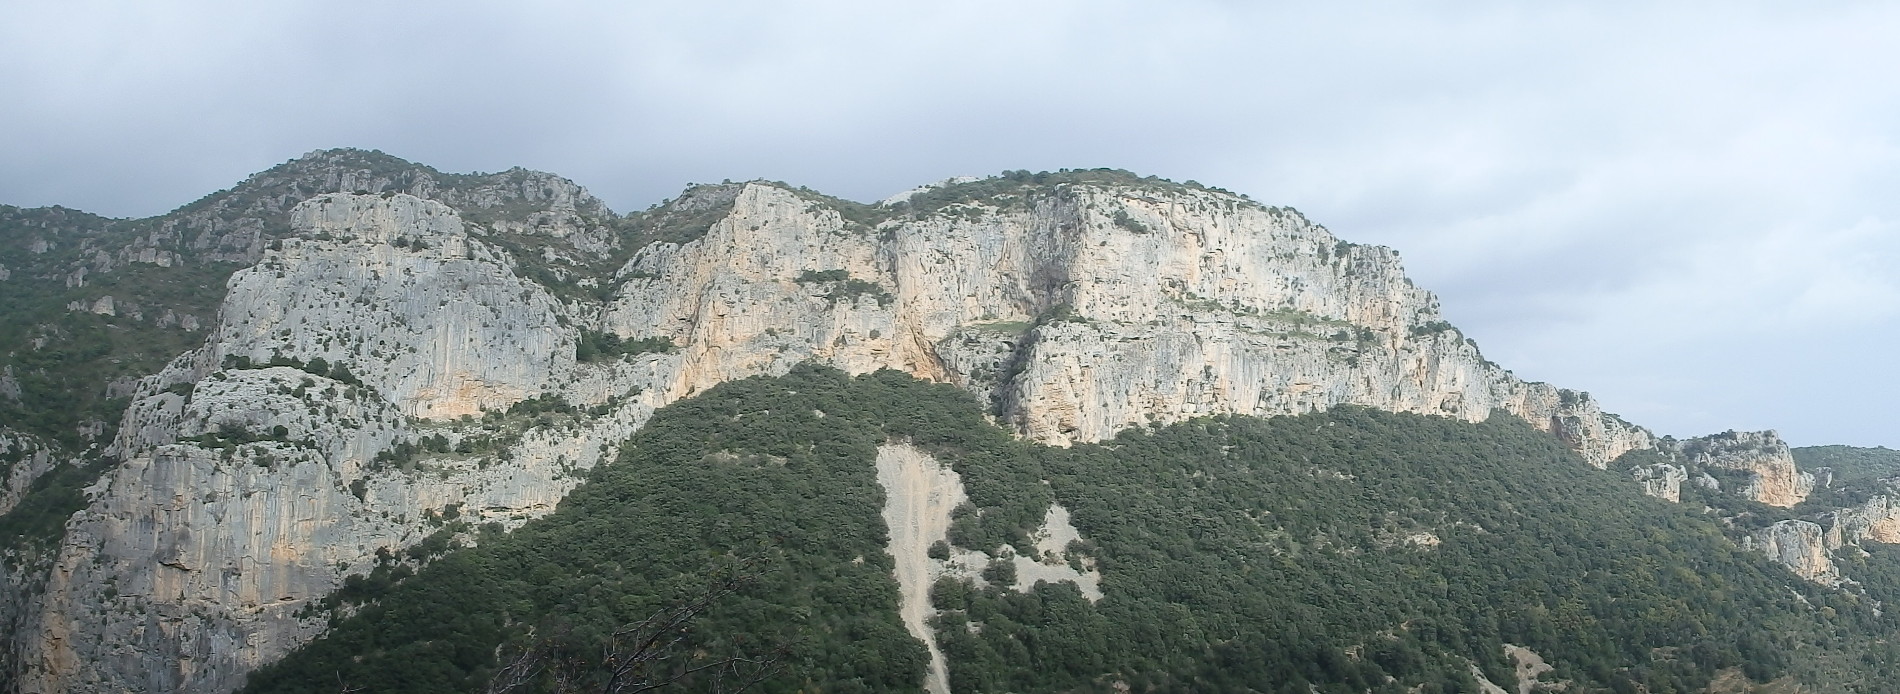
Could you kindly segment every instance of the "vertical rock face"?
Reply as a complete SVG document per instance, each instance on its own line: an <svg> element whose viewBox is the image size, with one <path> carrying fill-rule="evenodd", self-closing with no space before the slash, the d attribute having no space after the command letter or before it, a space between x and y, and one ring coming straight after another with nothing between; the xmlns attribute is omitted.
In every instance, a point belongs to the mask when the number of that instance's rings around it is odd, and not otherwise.
<svg viewBox="0 0 1900 694"><path fill-rule="evenodd" d="M22 691L226 691L241 685L246 673L317 634L323 621L298 612L389 552L411 546L436 529L437 513L511 523L549 511L578 480L574 474L642 424L677 366L665 354L583 368L574 363L575 329L564 325L566 310L539 285L517 277L508 259L468 232L448 207L415 198L337 195L314 198L293 213L300 236L267 251L258 265L233 276L224 309L208 343L141 383L112 451L126 460L95 488L92 505L69 520L66 540L48 577L41 609L20 629ZM539 394L556 394L591 410L538 424L500 415L509 405ZM381 460L397 444L412 445L426 436L439 440L444 451L473 447L487 453L437 455L420 464Z"/></svg>
<svg viewBox="0 0 1900 694"><path fill-rule="evenodd" d="M512 274L498 251L470 237L450 207L403 194L387 198L333 194L317 197L292 212L293 228L300 233L257 265L234 276L208 356L216 365L235 355L262 364L278 355L344 366L415 417L436 418L478 414L485 408L502 407L544 390L556 370L573 365L573 332L560 325L566 313L540 286Z"/></svg>
<svg viewBox="0 0 1900 694"><path fill-rule="evenodd" d="M55 449L30 434L0 427L0 514L5 514L17 505L30 485L43 474L61 462Z"/></svg>
<svg viewBox="0 0 1900 694"><path fill-rule="evenodd" d="M630 338L662 336L681 346L683 365L668 394L677 398L728 380L761 374L781 374L800 361L817 358L854 373L891 367L928 372L928 367L897 338L899 306L889 297L888 260L880 258L877 242L869 228L848 226L839 214L777 187L747 184L733 200L731 211L698 239L684 244L660 243L648 247L620 272L624 282L618 296L603 312L606 329Z"/></svg>
<svg viewBox="0 0 1900 694"><path fill-rule="evenodd" d="M1757 548L1776 561L1788 567L1804 579L1826 584L1837 584L1841 578L1827 551L1825 534L1818 524L1801 520L1782 520L1758 532L1750 538Z"/></svg>
<svg viewBox="0 0 1900 694"><path fill-rule="evenodd" d="M1832 522L1828 532L1828 548L1834 549L1868 540L1888 544L1900 544L1900 504L1890 495L1880 494L1855 507L1835 511L1831 517Z"/></svg>
<svg viewBox="0 0 1900 694"><path fill-rule="evenodd" d="M1686 470L1682 466L1666 463L1656 463L1632 468L1630 473L1643 486L1644 494L1673 502L1680 502L1681 484L1688 479Z"/></svg>
<svg viewBox="0 0 1900 694"><path fill-rule="evenodd" d="M1479 420L1502 408L1552 432L1600 467L1625 452L1657 445L1648 432L1605 413L1585 394L1515 379L1440 318L1436 299L1407 280L1393 250L1345 243L1290 210L1263 207L1228 194L1180 186L1086 181L879 211L871 223L847 205L771 184L742 184L659 211L706 224L667 231L631 255L612 255L626 241L593 221L608 213L576 186L525 172L508 184L463 190L416 178L403 187L377 177L325 182L323 189L391 187L384 195L322 193L290 211L291 236L270 241L260 228L222 229L218 247L257 264L235 275L208 341L139 384L111 452L126 461L93 488L90 506L72 518L37 612L16 637L23 691L228 691L249 671L312 637L322 624L299 611L375 562L378 550L409 547L436 530L435 516L513 523L544 513L658 407L730 379L781 372L815 359L855 373L890 368L960 385L992 403L999 421L1036 440L1058 445L1104 439L1127 427L1215 414L1290 415L1346 404ZM1801 480L1736 444L1699 448L1709 465L1757 473L1756 498L1798 501ZM677 350L581 363L575 349L584 328L632 340L666 337ZM600 264L620 265L609 277L584 274Z"/></svg>
<svg viewBox="0 0 1900 694"><path fill-rule="evenodd" d="M1744 481L1739 489L1730 490L1745 498L1778 507L1789 507L1799 503L1811 493L1815 485L1813 474L1799 470L1787 445L1774 431L1754 432L1728 432L1689 440L1674 447L1675 453L1697 468L1741 472Z"/></svg>
<svg viewBox="0 0 1900 694"><path fill-rule="evenodd" d="M1474 345L1440 319L1435 298L1409 283L1390 249L1346 244L1294 213L1207 191L1076 185L1026 204L972 202L867 228L789 190L753 183L738 194L731 213L694 242L650 245L623 269L624 289L605 313L605 327L627 336L663 335L684 346L685 364L673 392L685 394L734 377L782 371L800 360L818 358L853 372L889 367L964 385L999 404L1002 417L1032 439L1059 445L1104 439L1127 427L1221 413L1268 415L1302 413L1347 403L1480 420L1502 407L1560 435L1600 466L1627 450L1653 445L1648 432L1604 414L1587 395L1521 381L1481 357Z"/></svg>

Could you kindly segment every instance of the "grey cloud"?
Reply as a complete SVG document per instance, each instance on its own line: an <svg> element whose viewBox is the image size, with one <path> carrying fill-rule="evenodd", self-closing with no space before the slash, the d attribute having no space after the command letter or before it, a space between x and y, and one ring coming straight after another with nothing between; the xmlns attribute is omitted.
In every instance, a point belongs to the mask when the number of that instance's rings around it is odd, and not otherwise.
<svg viewBox="0 0 1900 694"><path fill-rule="evenodd" d="M941 177L1016 169L1110 166L1217 185L1301 210L1347 239L1400 248L1420 283L1441 293L1451 318L1519 373L1594 391L1607 406L1671 434L1735 427L1779 427L1797 443L1900 444L1890 425L1896 370L1879 359L1900 334L1890 269L1899 258L1900 88L1886 73L1899 61L1900 10L1879 2L1793 7L1764 3L1460 3L937 3L250 3L146 6L26 3L0 8L0 130L0 203L59 204L115 215L154 215L313 148L373 147L448 170L544 169L574 178L622 210L642 208L697 180L776 178L864 201Z"/></svg>

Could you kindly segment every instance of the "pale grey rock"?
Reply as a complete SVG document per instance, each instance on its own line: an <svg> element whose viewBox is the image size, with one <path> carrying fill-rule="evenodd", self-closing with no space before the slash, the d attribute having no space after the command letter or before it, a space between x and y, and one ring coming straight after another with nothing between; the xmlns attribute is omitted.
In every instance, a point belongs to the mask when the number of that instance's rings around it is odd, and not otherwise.
<svg viewBox="0 0 1900 694"><path fill-rule="evenodd" d="M1055 503L1046 511L1044 523L1033 534L1035 556L1022 556L1006 544L992 554L952 546L949 559L930 558L928 549L937 542L947 543L954 510L968 501L958 473L908 443L892 442L879 447L875 461L876 477L885 494L884 518L889 536L887 551L893 559L893 576L900 588L900 617L909 632L925 644L930 656L924 690L933 694L949 694L948 667L930 623L939 612L930 603L930 591L938 579L948 577L984 584L979 573L993 561L1011 561L1017 571L1012 591L1033 591L1039 583L1072 582L1091 603L1101 600L1100 575L1089 557L1074 557L1081 570L1071 565L1070 545L1083 538L1069 520L1069 510Z"/></svg>
<svg viewBox="0 0 1900 694"><path fill-rule="evenodd" d="M500 252L468 236L455 212L440 204L401 194L390 197L323 195L293 210L293 226L302 235L233 277L204 369L239 355L260 363L282 356L306 361L317 358L345 367L410 415L432 419L472 415L540 393L553 381L553 372L572 367L574 334L562 325L566 312L541 286L513 275Z"/></svg>
<svg viewBox="0 0 1900 694"><path fill-rule="evenodd" d="M20 383L11 365L0 368L0 399L18 402L21 397L22 393Z"/></svg>
<svg viewBox="0 0 1900 694"><path fill-rule="evenodd" d="M1673 502L1680 502L1681 484L1689 479L1686 470L1682 466L1666 463L1656 463L1631 468L1630 473L1641 485L1645 494Z"/></svg>
<svg viewBox="0 0 1900 694"><path fill-rule="evenodd" d="M72 519L57 561L45 578L45 598L21 619L23 691L227 691L241 684L246 673L316 635L322 622L295 618L298 611L372 565L377 549L401 550L433 531L424 514L456 505L467 520L514 525L552 510L585 470L610 453L659 406L680 360L666 354L591 366L573 363L575 330L545 290L512 274L510 260L470 236L445 206L406 196L322 196L297 209L300 234L237 275L209 342L142 383L110 452L127 460L89 491L94 503ZM409 472L372 464L393 443L438 435L454 443L487 433L480 419L462 420L543 393L560 395L599 414L528 428L498 456L434 455ZM273 355L345 366L369 387L358 387L291 367L224 369L226 355L268 361ZM257 441L221 448L218 441Z"/></svg>
<svg viewBox="0 0 1900 694"><path fill-rule="evenodd" d="M0 399L10 399L16 403L19 399L19 376L13 374L13 365L6 365L6 367L0 367Z"/></svg>
<svg viewBox="0 0 1900 694"><path fill-rule="evenodd" d="M171 267L179 262L177 254L169 251L150 247L146 247L130 251L128 261L133 262L150 264L162 267Z"/></svg>
<svg viewBox="0 0 1900 694"><path fill-rule="evenodd" d="M930 601L930 589L941 571L927 552L933 543L946 541L954 509L967 500L958 473L908 444L893 443L880 446L875 463L877 480L886 493L883 515L889 536L887 552L893 558L893 577L900 587L900 617L910 634L925 644L930 657L923 690L932 694L949 694L947 664L929 621L937 614Z"/></svg>
<svg viewBox="0 0 1900 694"><path fill-rule="evenodd" d="M1702 472L1689 480L1698 487L1711 491L1721 491L1721 487L1720 482L1706 472Z"/></svg>
<svg viewBox="0 0 1900 694"><path fill-rule="evenodd" d="M683 363L677 379L667 390L670 401L723 382L759 374L782 374L801 361L816 359L859 373L891 366L929 374L934 364L918 347L897 337L899 302L881 301L875 294L829 298L842 282L798 282L806 271L844 270L853 278L889 288L875 239L868 232L848 230L840 216L776 187L748 184L736 198L731 212L702 238L683 245L662 243L647 247L621 273L625 284L603 316L604 328L628 338L667 337L681 347ZM901 346L910 350L894 354L891 350Z"/></svg>
<svg viewBox="0 0 1900 694"><path fill-rule="evenodd" d="M1829 467L1817 467L1810 470L1814 477L1813 486L1819 489L1828 489L1833 487L1835 482L1835 473L1833 468Z"/></svg>
<svg viewBox="0 0 1900 694"><path fill-rule="evenodd" d="M1887 544L1900 544L1900 501L1890 494L1876 494L1867 501L1855 507L1837 510L1830 514L1827 544L1830 551L1850 545L1857 545L1864 541L1872 541Z"/></svg>
<svg viewBox="0 0 1900 694"><path fill-rule="evenodd" d="M32 435L6 428L0 427L0 515L4 515L15 507L35 480L58 464L64 461L55 455L56 449ZM6 382L0 379L0 397L6 396ZM16 384L13 397L19 397Z"/></svg>
<svg viewBox="0 0 1900 694"><path fill-rule="evenodd" d="M1568 689L1568 681L1558 682L1544 682L1540 679L1546 674L1555 670L1543 657L1528 648L1506 643L1502 646L1506 657L1511 660L1518 684L1516 694L1533 694L1533 692L1560 692Z"/></svg>
<svg viewBox="0 0 1900 694"><path fill-rule="evenodd" d="M1819 524L1803 520L1790 519L1776 522L1746 538L1744 544L1765 554L1771 559L1782 564L1804 579L1827 585L1838 585L1842 579L1827 550L1825 533Z"/></svg>
<svg viewBox="0 0 1900 694"><path fill-rule="evenodd" d="M1732 494L1773 506L1791 507L1805 499L1815 487L1815 475L1797 468L1790 449L1774 431L1741 432L1731 431L1674 443L1666 448L1693 468L1735 470L1747 473L1748 482L1740 489L1728 490Z"/></svg>
<svg viewBox="0 0 1900 694"><path fill-rule="evenodd" d="M886 367L963 385L997 403L1003 420L1034 440L1058 445L1104 439L1127 427L1212 414L1286 415L1351 404L1480 420L1501 407L1561 436L1599 467L1630 449L1653 446L1650 433L1602 412L1587 395L1522 381L1483 359L1473 344L1441 322L1435 298L1409 283L1390 249L1346 244L1290 211L1258 206L1214 192L1081 185L1022 209L967 203L956 211L885 223L876 231L853 227L833 211L773 185L750 184L738 194L731 214L694 242L649 246L622 271L625 287L603 316L604 327L629 337L664 336L683 346L685 364L672 394L684 395L733 378L784 371L799 361L818 359L855 373ZM840 271L883 292L839 299L835 283L799 282L806 271Z"/></svg>
<svg viewBox="0 0 1900 694"><path fill-rule="evenodd" d="M102 250L83 262L81 269L94 273L107 271L113 264L147 263L164 267L209 262L256 263L271 246L271 241L281 235L280 219L297 204L314 196L331 193L390 195L400 193L436 200L471 213L484 228L559 239L560 253L591 258L603 254L614 240L604 223L613 217L603 204L571 181L550 174L519 169L494 174L448 175L376 152L340 149L315 151L251 177L233 187L157 219L133 221L141 233L120 247Z"/></svg>
<svg viewBox="0 0 1900 694"><path fill-rule="evenodd" d="M1016 570L1016 580L1011 588L1017 592L1024 593L1034 590L1039 583L1072 583L1090 603L1099 602L1104 596L1101 587L1101 576L1092 557L1070 553L1071 545L1084 539L1071 522L1069 509L1053 502L1045 513L1044 521L1032 534L1034 555L1017 555L1011 547L998 548L998 556L1010 556Z"/></svg>
<svg viewBox="0 0 1900 694"><path fill-rule="evenodd" d="M51 565L50 557L37 550L34 543L19 545L20 537L5 538L10 546L0 558L0 636L13 638L0 642L0 690L6 690L12 675L24 671L22 660L25 655L19 640L37 620L44 606L44 588ZM84 461L73 459L56 445L31 434L0 426L0 515L14 511L36 480L63 467L82 465Z"/></svg>

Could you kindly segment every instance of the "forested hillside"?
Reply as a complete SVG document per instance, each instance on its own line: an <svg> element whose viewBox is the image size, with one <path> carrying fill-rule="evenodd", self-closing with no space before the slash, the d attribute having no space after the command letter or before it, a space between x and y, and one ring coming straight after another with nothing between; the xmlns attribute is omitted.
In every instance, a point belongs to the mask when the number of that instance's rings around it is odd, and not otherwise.
<svg viewBox="0 0 1900 694"><path fill-rule="evenodd" d="M1900 452L1882 447L1872 448L1833 445L1797 448L1792 451L1797 464L1807 471L1825 471L1825 482L1810 506L1821 508L1847 506L1866 502L1872 495L1891 489L1900 478Z"/></svg>
<svg viewBox="0 0 1900 694"><path fill-rule="evenodd" d="M1717 673L1798 681L1816 692L1886 692L1900 686L1895 616L1865 597L1893 586L1846 592L1805 582L1757 553L1739 548L1701 507L1642 497L1632 481L1593 470L1556 440L1505 414L1479 424L1351 407L1291 418L1223 417L1130 431L1105 443L1061 449L1020 442L987 422L968 393L888 371L852 378L828 368L801 365L788 376L737 381L667 407L553 513L511 532L469 527L444 513L443 533L348 583L311 618L335 620L330 633L253 676L246 692L483 691L510 654L547 642L571 665L597 658L614 629L695 597L714 575L736 570L757 574L696 619L665 669L786 652L763 691L917 691L927 655L899 622L873 459L886 441L908 441L953 467L970 490L950 537L959 548L1033 550L1029 535L1052 500L1068 507L1084 539L1071 548L1100 568L1103 600L1092 604L1071 584L1042 584L1027 594L952 578L936 585L937 626L955 692L1068 691L1479 692L1477 676L1517 691L1505 644L1527 647L1556 667L1536 680L1572 692L1700 692Z"/></svg>
<svg viewBox="0 0 1900 694"><path fill-rule="evenodd" d="M643 212L617 215L571 180L526 170L455 175L366 150L316 151L157 218L114 221L61 208L0 212L0 518L0 692L310 690L479 691L510 663L543 690L600 676L626 626L655 613L693 618L652 673L771 677L765 689L988 691L1466 691L1528 679L1564 691L1698 691L1713 678L1846 692L1888 691L1894 662L1882 603L1900 600L1900 465L1883 449L1790 449L1774 432L1727 432L1677 441L1604 411L1588 393L1524 380L1485 358L1387 248L1350 243L1296 212L1203 186L1107 170L1024 172L926 185L870 206L771 181L697 185Z"/></svg>

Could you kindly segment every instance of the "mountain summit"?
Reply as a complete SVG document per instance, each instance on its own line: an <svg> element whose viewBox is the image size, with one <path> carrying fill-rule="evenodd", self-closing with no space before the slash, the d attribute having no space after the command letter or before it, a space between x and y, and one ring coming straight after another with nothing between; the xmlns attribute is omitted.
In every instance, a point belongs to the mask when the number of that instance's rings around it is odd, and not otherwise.
<svg viewBox="0 0 1900 694"><path fill-rule="evenodd" d="M1732 433L1677 442L1603 412L1586 393L1516 379L1440 316L1436 298L1407 280L1394 250L1344 242L1291 209L1266 206L1224 191L1104 169L946 180L870 206L766 181L696 186L644 212L619 215L569 180L533 171L451 175L375 152L335 150L309 154L158 218L113 221L64 210L0 209L6 363L0 385L0 451L6 452L0 518L22 538L8 550L7 667L21 691L227 691L331 627L316 611L329 595L407 556L419 565L487 523L497 533L550 514L596 468L619 457L657 411L749 377L782 377L809 363L856 375L891 370L965 392L988 421L1035 445L1076 447L1210 417L1311 415L1351 406L1472 423L1519 418L1599 473L1666 501L1721 498L1735 504L1735 536L1826 591L1852 582L1835 558L1864 539L1891 541L1900 513L1883 495L1864 495L1827 527L1789 511L1829 484L1770 433ZM1112 587L1116 568L1103 564L1098 580Z"/></svg>

